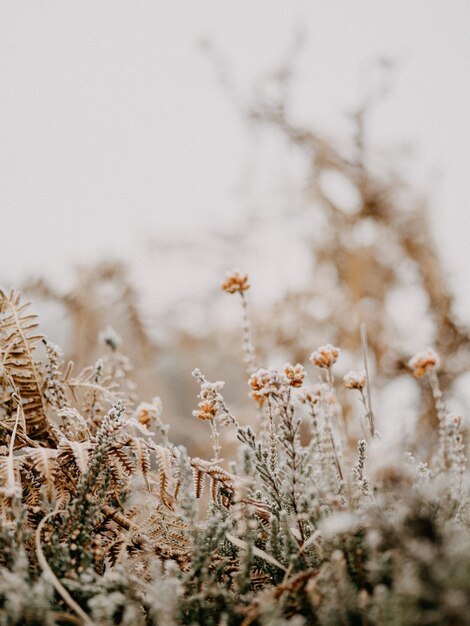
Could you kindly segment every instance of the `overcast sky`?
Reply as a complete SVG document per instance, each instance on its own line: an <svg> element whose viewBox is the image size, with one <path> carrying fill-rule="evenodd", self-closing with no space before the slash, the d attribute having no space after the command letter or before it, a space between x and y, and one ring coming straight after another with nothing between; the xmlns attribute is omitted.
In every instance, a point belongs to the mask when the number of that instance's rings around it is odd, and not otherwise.
<svg viewBox="0 0 470 626"><path fill-rule="evenodd" d="M0 1L0 277L13 283L27 274L42 272L54 277L65 275L71 262L102 257L109 253L142 260L143 242L148 236L186 232L203 239L207 227L234 222L243 202L239 187L257 145L216 80L213 66L197 45L201 38L210 38L227 59L240 93L248 94L258 76L281 60L300 24L309 38L299 61L294 104L297 115L328 133L342 133L346 112L354 108L372 77L373 59L379 56L395 59L396 68L392 94L373 116L372 140L379 149L405 142L415 150L411 174L418 188L430 191L436 235L457 282L465 288L470 242L469 192L470 134L470 2L457 0L329 1L257 0L156 0L4 1Z"/></svg>

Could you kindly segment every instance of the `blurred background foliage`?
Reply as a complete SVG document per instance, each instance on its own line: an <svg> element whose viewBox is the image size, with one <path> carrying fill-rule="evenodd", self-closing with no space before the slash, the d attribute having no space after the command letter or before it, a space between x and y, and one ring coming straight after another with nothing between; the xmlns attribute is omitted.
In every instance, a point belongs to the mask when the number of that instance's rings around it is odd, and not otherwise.
<svg viewBox="0 0 470 626"><path fill-rule="evenodd" d="M50 338L66 348L66 356L80 367L95 362L104 346L95 339L109 325L123 338L122 350L131 360L140 397L161 396L174 439L186 445L192 453L199 453L198 433L204 430L191 418L197 388L189 375L194 366L200 367L210 379L223 378L227 383L226 395L229 400L247 396L247 405L235 407L245 423L256 418L253 406L249 404L241 352L240 306L220 290L220 282L232 263L250 273L252 287L248 297L259 366L280 365L285 361L305 363L309 354L317 346L328 341L340 346L343 352L338 375L360 364L360 324L366 325L372 361L374 391L380 430L390 437L407 437L414 425L406 423L419 393L425 394L424 410L417 436L434 421L430 398L413 383L405 366L411 353L432 344L442 357L441 381L445 392L452 384L455 410L463 411L470 398L464 392L470 363L470 333L468 325L457 315L450 279L433 238L426 197L415 191L406 174L406 156L398 150L385 155L369 144L368 125L375 108L383 105L393 83L393 62L378 58L371 88L364 91L361 104L349 115L345 135L333 138L316 127L305 125L292 113L290 96L295 86L297 59L301 56L303 37L296 36L283 62L273 71L260 77L254 92L244 97L237 93L220 52L207 40L201 46L216 69L220 85L252 133L265 134L283 154L288 174L282 177L284 188L278 201L258 202L240 212L236 224L180 238L152 235L143 241L156 273L167 273L166 280L189 284L188 293L169 298L153 293L152 304L142 305L142 296L125 261L113 258L77 267L68 287L59 289L44 276L33 277L21 286L34 301ZM357 434L353 421L354 409L344 400L346 418L350 419L352 440ZM268 164L264 176L274 190L280 187ZM274 252L276 262L269 265L263 257L264 246ZM181 259L189 259L190 270L181 276ZM286 275L298 277L287 285Z"/></svg>

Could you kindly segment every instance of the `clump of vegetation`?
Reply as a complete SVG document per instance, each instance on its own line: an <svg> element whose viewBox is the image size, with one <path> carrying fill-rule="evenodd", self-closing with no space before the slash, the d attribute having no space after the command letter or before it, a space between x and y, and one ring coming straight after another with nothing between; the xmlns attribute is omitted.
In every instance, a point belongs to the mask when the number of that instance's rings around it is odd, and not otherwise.
<svg viewBox="0 0 470 626"><path fill-rule="evenodd" d="M249 285L247 276L233 272L222 285L225 291L241 298L243 309L243 344L252 404L250 424L243 423L223 398L223 381L210 382L198 368L192 373L201 387L193 419L208 423L207 459L193 457L169 439L159 399L138 403L129 362L121 352L119 338L109 330L102 337L103 355L95 364L75 374L73 363L63 364L60 350L37 331L37 320L19 294L0 292L0 474L0 624L160 625L201 624L209 626L307 624L331 625L466 624L470 613L470 526L469 487L461 416L448 412L439 383L439 356L430 348L409 360L410 372L430 386L438 428L412 454L381 441L370 382L366 332L362 332L363 371L352 371L340 381L335 380L335 366L341 351L328 343L312 352L309 364L286 364L282 369L260 368L252 342L246 295ZM341 386L363 402L359 419L364 436L351 448L337 391ZM235 456L223 447L220 436L222 428L232 432L238 443Z"/></svg>

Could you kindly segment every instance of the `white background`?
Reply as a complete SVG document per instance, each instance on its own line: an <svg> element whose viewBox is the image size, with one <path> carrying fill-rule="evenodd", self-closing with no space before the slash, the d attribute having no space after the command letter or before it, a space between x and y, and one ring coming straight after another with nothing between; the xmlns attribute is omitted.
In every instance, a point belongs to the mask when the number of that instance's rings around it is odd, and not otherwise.
<svg viewBox="0 0 470 626"><path fill-rule="evenodd" d="M346 113L352 110L374 78L373 61L379 56L395 60L392 94L372 116L371 139L378 151L403 142L415 150L407 172L418 190L429 193L436 237L459 294L460 313L470 319L470 298L467 275L470 237L469 194L470 135L470 2L455 0L336 1L202 0L1 1L0 7L0 281L10 285L32 274L43 273L56 280L65 280L72 264L113 255L131 259L147 291L154 280L172 295L184 281L185 272L172 279L172 267L163 268L166 284L154 276L163 272L147 260L147 238L187 233L202 242L210 228L231 226L249 202L244 185L258 143L217 82L213 63L200 51L200 38L212 39L227 61L240 94L247 98L258 77L282 60L299 25L305 29L309 41L299 58L293 106L299 119L309 121L326 133L342 135ZM262 162L255 158L257 172L262 172Z"/></svg>

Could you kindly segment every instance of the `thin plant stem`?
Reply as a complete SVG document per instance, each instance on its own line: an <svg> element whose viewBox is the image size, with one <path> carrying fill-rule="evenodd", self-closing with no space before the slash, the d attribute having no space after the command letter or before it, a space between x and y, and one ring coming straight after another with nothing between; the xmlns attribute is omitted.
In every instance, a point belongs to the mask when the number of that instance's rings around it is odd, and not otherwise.
<svg viewBox="0 0 470 626"><path fill-rule="evenodd" d="M361 345L364 367L366 374L366 394L364 397L366 401L365 403L367 411L367 416L369 421L370 433L372 438L376 437L375 420L375 416L372 408L370 376L368 360L368 346L366 326L363 322L360 327Z"/></svg>
<svg viewBox="0 0 470 626"><path fill-rule="evenodd" d="M438 420L439 446L438 461L443 464L443 469L447 469L448 465L448 451L446 427L445 423L446 419L446 410L441 389L437 375L435 371L433 370L427 372L427 377L430 385Z"/></svg>
<svg viewBox="0 0 470 626"><path fill-rule="evenodd" d="M251 326L248 314L248 304L244 291L239 291L242 305L242 316L243 338L243 344L244 360L246 364L246 368L248 375L253 374L257 369L255 354L255 351L252 338Z"/></svg>
<svg viewBox="0 0 470 626"><path fill-rule="evenodd" d="M220 436L214 419L210 420L210 423L212 436L214 457L212 461L217 462L220 460L220 453L221 449L220 440Z"/></svg>
<svg viewBox="0 0 470 626"><path fill-rule="evenodd" d="M41 536L42 530L46 522L53 517L66 511L56 510L43 517L37 527L35 536L36 552L38 562L44 573L47 578L64 601L80 618L85 626L97 626L73 599L54 573L48 563L43 551L41 541Z"/></svg>
<svg viewBox="0 0 470 626"><path fill-rule="evenodd" d="M268 395L267 399L268 411L268 430L270 442L270 465L272 472L275 472L277 468L277 446L275 433L273 416L272 403L270 396Z"/></svg>

